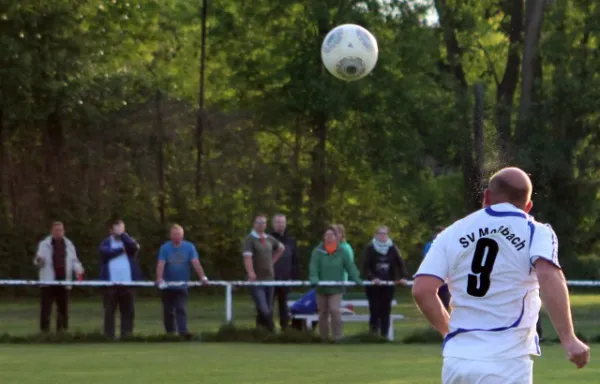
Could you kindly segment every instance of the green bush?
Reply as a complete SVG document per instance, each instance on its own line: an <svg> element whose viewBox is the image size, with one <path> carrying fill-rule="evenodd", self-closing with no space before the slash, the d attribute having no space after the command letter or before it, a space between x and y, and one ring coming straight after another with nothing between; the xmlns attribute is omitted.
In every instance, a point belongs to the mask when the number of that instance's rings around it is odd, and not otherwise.
<svg viewBox="0 0 600 384"><path fill-rule="evenodd" d="M300 331L292 329L277 333L271 333L262 328L246 327L239 327L231 323L222 325L217 331L203 333L186 337L175 335L160 334L148 335L134 335L120 339L112 339L105 336L100 332L87 333L78 331L71 333L42 333L27 335L13 335L6 333L0 335L0 344L72 344L83 343L87 344L94 343L158 343L189 342L227 342L250 343L289 344L307 344L324 343L316 333L309 331ZM434 330L429 327L412 332L400 340L393 343L416 344L442 344L442 337ZM362 333L345 337L339 344L380 344L391 343L386 338L370 333ZM593 337L587 337L580 333L576 334L582 341L596 343L600 342L600 334ZM544 344L559 343L559 339L545 339Z"/></svg>
<svg viewBox="0 0 600 384"><path fill-rule="evenodd" d="M438 344L442 344L443 340L440 334L435 330L431 328L426 328L417 330L409 334L402 339L402 342L408 344L418 343L419 344L432 344L430 343Z"/></svg>

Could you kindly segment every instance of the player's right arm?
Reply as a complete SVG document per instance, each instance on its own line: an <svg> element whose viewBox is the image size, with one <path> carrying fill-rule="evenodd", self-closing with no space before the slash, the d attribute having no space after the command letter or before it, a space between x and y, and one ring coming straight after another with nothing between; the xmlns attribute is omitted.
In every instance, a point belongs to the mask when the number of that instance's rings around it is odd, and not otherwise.
<svg viewBox="0 0 600 384"><path fill-rule="evenodd" d="M434 242L428 252L415 275L412 292L415 302L421 311L433 327L444 336L449 332L449 322L450 316L439 297L437 292L444 283L449 273L448 260L445 253L443 232Z"/></svg>
<svg viewBox="0 0 600 384"><path fill-rule="evenodd" d="M568 290L565 278L558 261L558 241L554 232L549 226L537 225L534 233L530 250L531 263L534 267L537 275L540 287L540 295L543 303L560 340L570 359L579 369L588 363L590 354L589 347L582 342L576 337L573 325Z"/></svg>

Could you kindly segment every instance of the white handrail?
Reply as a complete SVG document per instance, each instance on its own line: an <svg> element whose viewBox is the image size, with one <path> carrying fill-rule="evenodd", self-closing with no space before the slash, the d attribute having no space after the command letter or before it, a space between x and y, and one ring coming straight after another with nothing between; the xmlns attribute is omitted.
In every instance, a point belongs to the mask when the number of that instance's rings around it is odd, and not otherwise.
<svg viewBox="0 0 600 384"><path fill-rule="evenodd" d="M298 287L311 287L315 285L309 281L234 281L217 280L204 283L197 281L192 281L166 282L166 286L176 287L189 286L187 287L216 286L221 286L225 287L225 301L226 311L225 318L226 322L231 322L233 318L233 298L232 291L234 286L244 287L255 286L275 286ZM0 279L0 286L39 286L60 285L69 286L92 287L127 286L128 287L157 287L156 282L150 281L119 282L101 281L96 280L86 281L46 281L32 280ZM376 285L376 284L370 281L365 281L359 284L349 281L322 281L317 284L319 286L345 286L368 285ZM587 287L600 287L600 281L592 280L571 280L567 281L568 286ZM397 283L390 281L381 281L377 285L395 285ZM407 285L412 287L413 281L408 281Z"/></svg>

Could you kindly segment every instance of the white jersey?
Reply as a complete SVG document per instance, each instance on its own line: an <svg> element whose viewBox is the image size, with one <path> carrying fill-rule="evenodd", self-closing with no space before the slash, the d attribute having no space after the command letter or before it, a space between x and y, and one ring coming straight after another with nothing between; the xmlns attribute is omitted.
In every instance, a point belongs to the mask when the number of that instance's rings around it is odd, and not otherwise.
<svg viewBox="0 0 600 384"><path fill-rule="evenodd" d="M503 203L484 208L456 222L441 233L434 241L416 275L429 275L437 277L448 284L453 309L450 316L449 332L444 341L443 356L481 360L507 359L540 353L539 342L535 328L541 305L538 280L533 267L534 262L541 257L560 267L558 261L558 241L551 226L537 222L523 211L508 203Z"/></svg>

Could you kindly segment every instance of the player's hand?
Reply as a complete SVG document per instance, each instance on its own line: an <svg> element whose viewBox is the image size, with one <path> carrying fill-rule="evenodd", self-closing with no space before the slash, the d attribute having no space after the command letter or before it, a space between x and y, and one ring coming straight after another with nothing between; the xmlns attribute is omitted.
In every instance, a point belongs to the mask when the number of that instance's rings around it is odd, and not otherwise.
<svg viewBox="0 0 600 384"><path fill-rule="evenodd" d="M395 282L397 286L398 285L403 286L407 286L407 282L408 283L406 279L400 279Z"/></svg>
<svg viewBox="0 0 600 384"><path fill-rule="evenodd" d="M371 282L373 282L373 284L378 285L380 284L380 279L375 279Z"/></svg>
<svg viewBox="0 0 600 384"><path fill-rule="evenodd" d="M254 272L248 274L248 281L253 282L254 280L255 282L257 277L256 274Z"/></svg>
<svg viewBox="0 0 600 384"><path fill-rule="evenodd" d="M578 367L576 368L581 368L585 366L589 362L590 356L590 348L576 337L562 344L567 353L568 359Z"/></svg>
<svg viewBox="0 0 600 384"><path fill-rule="evenodd" d="M205 286L209 285L209 281L207 277L205 276L204 276L200 279L203 286L204 284Z"/></svg>
<svg viewBox="0 0 600 384"><path fill-rule="evenodd" d="M38 267L39 266L40 268L44 266L45 262L43 258L39 256L37 256L35 260Z"/></svg>

